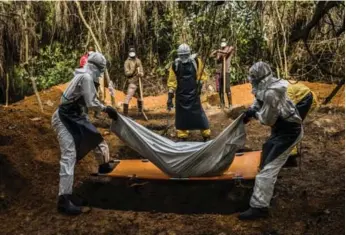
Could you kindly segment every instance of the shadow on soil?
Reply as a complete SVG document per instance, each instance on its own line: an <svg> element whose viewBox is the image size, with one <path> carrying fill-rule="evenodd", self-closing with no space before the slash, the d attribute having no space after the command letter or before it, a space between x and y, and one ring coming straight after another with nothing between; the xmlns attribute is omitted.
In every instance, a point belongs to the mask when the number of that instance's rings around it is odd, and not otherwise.
<svg viewBox="0 0 346 235"><path fill-rule="evenodd" d="M16 196L21 192L22 188L26 187L29 183L22 176L12 165L12 163L8 160L8 156L4 155L5 154L0 154L0 213L5 211L5 210L9 208L13 201L15 201Z"/></svg>
<svg viewBox="0 0 346 235"><path fill-rule="evenodd" d="M131 181L127 179L107 179L109 182L101 182L99 178L87 180L75 190L76 194L88 201L90 206L106 209L130 211L140 211L170 213L189 214L198 214L202 213L215 214L229 214L247 209L249 200L251 195L253 182L242 182L241 186L235 184L235 182L219 181L201 181L197 182L187 181Z"/></svg>

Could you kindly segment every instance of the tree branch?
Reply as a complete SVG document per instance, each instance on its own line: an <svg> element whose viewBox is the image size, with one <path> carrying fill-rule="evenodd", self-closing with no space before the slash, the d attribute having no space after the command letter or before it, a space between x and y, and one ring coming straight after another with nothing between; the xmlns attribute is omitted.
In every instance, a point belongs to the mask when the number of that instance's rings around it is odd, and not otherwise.
<svg viewBox="0 0 346 235"><path fill-rule="evenodd" d="M315 62L317 65L321 70L322 71L327 74L335 77L344 78L344 74L336 74L331 72L321 64L319 62L315 55L312 53L307 43L307 41L305 38L304 43L305 47L308 53Z"/></svg>
<svg viewBox="0 0 346 235"><path fill-rule="evenodd" d="M330 94L325 100L323 103L324 105L328 104L337 93L340 89L345 83L345 79L342 79L333 90Z"/></svg>
<svg viewBox="0 0 346 235"><path fill-rule="evenodd" d="M297 32L293 35L291 33L291 37L290 41L295 42L297 42L301 40L306 40L308 37L310 32L319 22L328 11L334 7L338 6L341 3L332 1L330 2L319 1L316 6L314 14L310 22L302 29Z"/></svg>

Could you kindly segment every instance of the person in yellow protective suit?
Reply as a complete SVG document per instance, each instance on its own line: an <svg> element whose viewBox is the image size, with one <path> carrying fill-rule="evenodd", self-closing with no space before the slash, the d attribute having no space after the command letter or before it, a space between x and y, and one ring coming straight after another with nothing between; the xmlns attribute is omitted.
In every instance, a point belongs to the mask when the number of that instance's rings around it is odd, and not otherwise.
<svg viewBox="0 0 346 235"><path fill-rule="evenodd" d="M178 57L172 64L169 71L169 75L167 84L169 89L167 105L167 109L170 111L173 107L173 99L175 93L175 102L176 106L175 119L175 125L177 132L177 136L179 139L186 140L189 135L189 130L200 130L204 141L210 140L210 132L208 119L202 107L200 97L201 91L203 86L203 82L207 80L207 76L205 72L203 72L203 64L200 58L195 55L191 55L190 47L186 44L181 44L178 49Z"/></svg>
<svg viewBox="0 0 346 235"><path fill-rule="evenodd" d="M287 90L287 94L290 99L295 105L297 109L302 120L304 121L304 120L310 111L314 109L318 106L317 97L308 87L301 83L291 83L290 85L289 83ZM287 161L283 167L295 167L298 165L297 162L297 157L299 157L297 146L295 146L291 152L289 157Z"/></svg>

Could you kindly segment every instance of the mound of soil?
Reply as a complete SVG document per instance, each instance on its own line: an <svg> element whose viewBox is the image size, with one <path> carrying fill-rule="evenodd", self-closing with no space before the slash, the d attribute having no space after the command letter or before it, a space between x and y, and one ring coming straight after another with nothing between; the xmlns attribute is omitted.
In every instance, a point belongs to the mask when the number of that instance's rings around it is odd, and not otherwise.
<svg viewBox="0 0 346 235"><path fill-rule="evenodd" d="M96 171L97 165L91 154L78 163L75 170L75 192L83 198L87 199L93 207L92 212L76 217L69 217L58 214L56 208L59 174L59 161L60 155L58 142L50 124L51 115L58 106L61 94L67 84L63 84L40 93L44 108L44 113L39 112L35 96L29 97L8 107L0 107L0 234L158 234L162 235L185 234L250 234L344 234L344 228L344 114L343 109L323 109L310 115L306 121L304 140L302 144L303 156L301 160L301 168L282 170L276 186L270 219L251 222L240 222L233 213L247 208L253 182L134 182L123 180L101 180L88 175ZM167 119L171 125L174 121L173 113L165 112L166 94L158 97L145 97L145 104L148 109L149 122L145 121L131 109L131 114L138 122L159 133L163 133L167 126ZM109 144L112 157L123 159L134 159L142 157L129 148L108 130L110 122L104 115L104 119L95 120L95 124ZM246 149L259 150L270 130L256 122L250 122L247 126L248 139ZM205 108L210 121L213 137L218 135L231 121L222 111L206 103ZM234 104L252 103L249 84L232 87ZM306 83L323 100L335 86L326 84ZM341 91L332 101L332 105L343 105L345 95ZM116 91L116 101L121 102L124 98L124 93ZM192 133L191 140L202 140L197 130ZM174 139L174 129L171 128L165 135ZM135 105L135 99L131 104Z"/></svg>

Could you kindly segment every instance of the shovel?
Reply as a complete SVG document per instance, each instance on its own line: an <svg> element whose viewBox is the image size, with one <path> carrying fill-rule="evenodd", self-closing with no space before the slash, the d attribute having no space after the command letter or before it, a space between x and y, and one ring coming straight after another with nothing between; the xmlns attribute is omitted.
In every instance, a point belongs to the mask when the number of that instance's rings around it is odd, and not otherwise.
<svg viewBox="0 0 346 235"><path fill-rule="evenodd" d="M224 101L223 99L225 105L224 107L224 111L229 112L227 111L231 110L231 105L233 104L229 103L232 101L228 102L228 99L226 89L226 58L224 55L223 60L223 67L222 65L223 69L223 97ZM227 106L226 107L226 102L229 105Z"/></svg>
<svg viewBox="0 0 346 235"><path fill-rule="evenodd" d="M148 119L144 111L144 101L143 96L142 85L141 76L139 76L139 85L140 93L140 97L142 101L142 108L141 112L144 117L147 122L148 120Z"/></svg>

